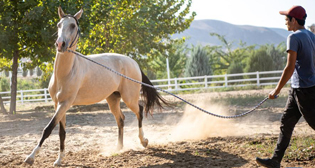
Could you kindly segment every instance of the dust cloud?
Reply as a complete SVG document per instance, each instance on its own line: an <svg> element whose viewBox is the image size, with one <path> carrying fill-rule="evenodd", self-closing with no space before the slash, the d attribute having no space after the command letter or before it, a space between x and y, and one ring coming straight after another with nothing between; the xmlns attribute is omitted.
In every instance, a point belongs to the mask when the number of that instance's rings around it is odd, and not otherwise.
<svg viewBox="0 0 315 168"><path fill-rule="evenodd" d="M227 119L215 117L199 110L187 104L181 116L172 116L166 113L159 117L156 115L151 119L146 120L143 126L145 138L149 139L149 145L161 145L173 142L192 140L201 140L210 137L242 136L252 135L258 133L263 133L271 129L263 126L271 126L270 124L262 123L258 124L253 122L253 117L257 119L255 116L249 117L246 119L239 120L235 119ZM102 154L111 155L131 150L141 150L146 149L141 146L139 138L138 139L139 132L136 117L133 121L125 125L124 130L124 149L120 151L115 150L117 139L117 134L111 135L107 135L105 139L111 139L111 141L106 143L106 147L102 147L103 151ZM223 104L217 104L209 102L195 102L194 104L201 108L213 113L225 116L235 115L228 111L232 110L227 106ZM114 128L115 132L118 128Z"/></svg>
<svg viewBox="0 0 315 168"><path fill-rule="evenodd" d="M242 134L238 131L240 128L239 124L235 123L232 119L225 119L212 116L197 109L191 106L187 105L184 111L184 115L176 126L172 131L172 135L171 139L175 141L187 140L197 140L215 136L232 136L238 135ZM195 104L199 107L213 113L225 116L232 115L227 113L229 109L222 105L202 102Z"/></svg>

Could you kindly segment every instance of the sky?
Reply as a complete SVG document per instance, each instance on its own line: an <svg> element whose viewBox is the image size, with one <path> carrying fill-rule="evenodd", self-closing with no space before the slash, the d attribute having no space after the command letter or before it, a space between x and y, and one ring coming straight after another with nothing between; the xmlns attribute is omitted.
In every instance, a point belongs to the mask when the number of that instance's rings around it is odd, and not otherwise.
<svg viewBox="0 0 315 168"><path fill-rule="evenodd" d="M218 20L238 25L248 25L264 27L277 28L281 28L286 29L285 20L285 16L279 14L279 11L285 11L289 9L295 5L299 5L305 8L307 15L305 26L309 26L315 23L315 0L192 0L191 11L195 11L197 15L194 20L211 19Z"/></svg>

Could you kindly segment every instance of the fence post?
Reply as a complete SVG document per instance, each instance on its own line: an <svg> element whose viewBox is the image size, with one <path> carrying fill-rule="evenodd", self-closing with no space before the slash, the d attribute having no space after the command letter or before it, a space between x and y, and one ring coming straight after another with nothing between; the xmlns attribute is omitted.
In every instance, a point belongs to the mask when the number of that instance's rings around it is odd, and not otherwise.
<svg viewBox="0 0 315 168"><path fill-rule="evenodd" d="M22 106L24 104L23 95L23 90L20 91L21 95L21 100Z"/></svg>
<svg viewBox="0 0 315 168"><path fill-rule="evenodd" d="M176 92L178 90L177 79L178 78L174 78L175 90Z"/></svg>
<svg viewBox="0 0 315 168"><path fill-rule="evenodd" d="M257 86L260 86L260 82L259 71L257 71L256 74L257 82Z"/></svg>
<svg viewBox="0 0 315 168"><path fill-rule="evenodd" d="M46 104L48 102L47 95L47 88L44 89L45 102Z"/></svg>
<svg viewBox="0 0 315 168"><path fill-rule="evenodd" d="M225 87L228 87L228 83L227 74L225 74Z"/></svg>
<svg viewBox="0 0 315 168"><path fill-rule="evenodd" d="M204 79L205 83L205 88L209 87L208 86L207 81L208 83L207 77L206 75Z"/></svg>

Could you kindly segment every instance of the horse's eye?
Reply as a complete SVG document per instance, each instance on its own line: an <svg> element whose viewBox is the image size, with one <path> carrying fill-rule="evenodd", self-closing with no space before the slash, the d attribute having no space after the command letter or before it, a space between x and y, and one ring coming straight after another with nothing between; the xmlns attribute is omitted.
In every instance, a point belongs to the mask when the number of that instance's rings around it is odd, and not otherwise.
<svg viewBox="0 0 315 168"><path fill-rule="evenodd" d="M61 23L58 23L57 26L59 29L61 27Z"/></svg>
<svg viewBox="0 0 315 168"><path fill-rule="evenodd" d="M75 28L75 24L72 23L70 26L71 29L74 29Z"/></svg>

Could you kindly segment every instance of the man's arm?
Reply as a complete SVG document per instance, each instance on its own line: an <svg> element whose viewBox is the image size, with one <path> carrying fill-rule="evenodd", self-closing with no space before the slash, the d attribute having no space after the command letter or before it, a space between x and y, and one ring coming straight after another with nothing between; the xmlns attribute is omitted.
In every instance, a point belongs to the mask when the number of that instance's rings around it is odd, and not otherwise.
<svg viewBox="0 0 315 168"><path fill-rule="evenodd" d="M278 95L283 87L288 81L291 77L294 71L295 67L296 59L297 57L297 53L295 51L289 50L287 56L287 62L286 67L285 67L281 77L276 87L273 91L269 93L269 97L270 99L274 99L276 95Z"/></svg>

